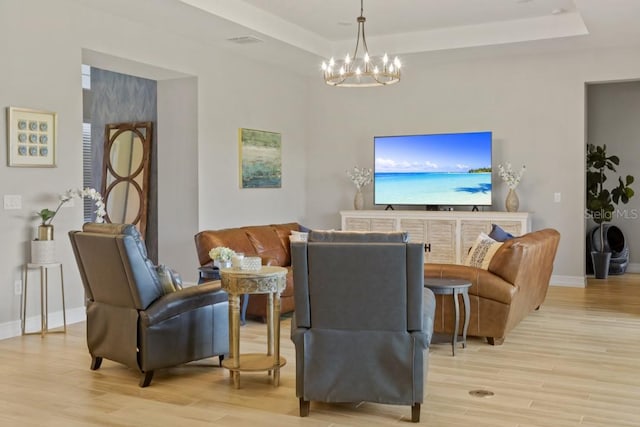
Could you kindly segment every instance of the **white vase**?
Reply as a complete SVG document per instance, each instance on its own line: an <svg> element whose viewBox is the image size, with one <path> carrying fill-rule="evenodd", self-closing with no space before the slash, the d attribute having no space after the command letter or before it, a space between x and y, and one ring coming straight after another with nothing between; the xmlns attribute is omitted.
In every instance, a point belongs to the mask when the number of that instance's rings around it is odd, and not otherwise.
<svg viewBox="0 0 640 427"><path fill-rule="evenodd" d="M214 266L215 266L219 268L230 268L232 264L231 261L232 260L214 260Z"/></svg>
<svg viewBox="0 0 640 427"><path fill-rule="evenodd" d="M362 189L357 189L357 191L354 198L354 208L357 210L362 210L364 201L363 200L363 196L361 190Z"/></svg>
<svg viewBox="0 0 640 427"><path fill-rule="evenodd" d="M505 202L505 205L507 212L517 212L519 208L519 200L516 192L515 189L509 189Z"/></svg>

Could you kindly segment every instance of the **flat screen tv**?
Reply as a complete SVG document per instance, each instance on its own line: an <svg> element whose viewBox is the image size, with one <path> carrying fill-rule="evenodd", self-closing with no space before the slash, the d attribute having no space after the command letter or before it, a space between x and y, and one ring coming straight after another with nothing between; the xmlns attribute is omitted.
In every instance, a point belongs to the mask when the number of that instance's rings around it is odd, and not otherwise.
<svg viewBox="0 0 640 427"><path fill-rule="evenodd" d="M440 205L455 206L461 205L472 206L484 206L491 205L492 176L491 172L492 158L492 133L488 131L460 133L412 135L384 136L374 136L374 205L424 205L429 208Z"/></svg>

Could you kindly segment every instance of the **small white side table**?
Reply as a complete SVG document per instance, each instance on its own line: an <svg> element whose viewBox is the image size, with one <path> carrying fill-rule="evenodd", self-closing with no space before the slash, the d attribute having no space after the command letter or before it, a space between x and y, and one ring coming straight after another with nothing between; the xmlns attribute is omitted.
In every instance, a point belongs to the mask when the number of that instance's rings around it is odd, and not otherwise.
<svg viewBox="0 0 640 427"><path fill-rule="evenodd" d="M63 269L61 263L50 263L46 264L34 263L25 263L23 270L24 276L22 294L22 306L21 327L22 335L39 334L43 337L47 333L66 333L66 313L64 297L64 288ZM26 310L29 269L40 269L40 292L41 314L41 326L40 331L26 332ZM48 273L50 269L55 269L59 269L60 275L60 282L62 299L63 329L61 330L50 331L48 327Z"/></svg>

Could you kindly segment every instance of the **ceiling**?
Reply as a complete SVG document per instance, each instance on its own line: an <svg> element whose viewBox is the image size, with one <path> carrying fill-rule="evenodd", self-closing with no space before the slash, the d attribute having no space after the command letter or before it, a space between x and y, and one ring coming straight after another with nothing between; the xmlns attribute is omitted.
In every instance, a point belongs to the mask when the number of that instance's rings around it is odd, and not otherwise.
<svg viewBox="0 0 640 427"><path fill-rule="evenodd" d="M435 55L439 56L473 54L520 53L617 46L640 46L640 0L364 0L364 15L366 19L366 35L370 54L410 55ZM137 21L143 21L163 31L171 31L181 36L195 38L255 59L286 64L301 73L310 74L318 72L320 60L333 56L342 56L354 50L357 27L356 18L360 13L360 0L111 0L81 0L90 6Z"/></svg>

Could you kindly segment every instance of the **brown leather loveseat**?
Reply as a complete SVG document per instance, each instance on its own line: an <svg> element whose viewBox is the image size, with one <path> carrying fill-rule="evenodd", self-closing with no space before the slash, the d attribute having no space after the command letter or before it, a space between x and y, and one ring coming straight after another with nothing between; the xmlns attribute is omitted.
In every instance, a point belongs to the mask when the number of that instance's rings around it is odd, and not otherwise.
<svg viewBox="0 0 640 427"><path fill-rule="evenodd" d="M464 265L436 264L425 264L425 278L434 277L462 278L473 283L469 290L471 313L468 335L486 337L491 345L502 344L507 333L531 312L541 306L546 296L560 236L556 230L544 229L505 241L492 258L487 270ZM450 296L437 295L434 332L452 334L454 327L453 303Z"/></svg>
<svg viewBox="0 0 640 427"><path fill-rule="evenodd" d="M281 295L281 313L286 313L294 311L293 287L293 281L291 269L291 258L289 237L292 231L301 231L301 226L297 223L278 224L250 226L217 230L206 230L195 234L195 242L200 265L207 266L213 264L208 252L213 248L221 246L230 248L237 252L242 252L246 256L258 256L262 258L263 265L282 266L288 269L286 288ZM267 294L250 295L246 311L248 317L257 317L263 320L266 318Z"/></svg>

